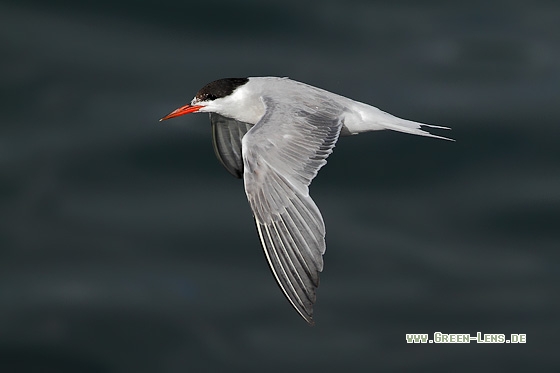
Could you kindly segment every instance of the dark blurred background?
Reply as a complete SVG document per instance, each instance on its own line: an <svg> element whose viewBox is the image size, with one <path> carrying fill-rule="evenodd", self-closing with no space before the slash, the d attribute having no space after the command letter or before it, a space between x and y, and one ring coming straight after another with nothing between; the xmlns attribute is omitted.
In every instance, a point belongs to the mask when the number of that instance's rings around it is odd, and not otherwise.
<svg viewBox="0 0 560 373"><path fill-rule="evenodd" d="M199 1L0 1L0 168L0 372L175 372L198 371L278 372L323 371L470 371L487 367L538 372L559 367L560 264L560 4L556 1L421 1ZM189 101L205 83L221 77L286 76L371 104L403 118L452 127L454 143L384 131L342 139L310 189L326 221L328 248L315 313L317 325L311 329L291 308L274 282L262 253L241 182L231 177L214 158L207 115L194 115L159 124L158 118ZM527 333L526 345L408 345L404 333L439 333Z"/></svg>

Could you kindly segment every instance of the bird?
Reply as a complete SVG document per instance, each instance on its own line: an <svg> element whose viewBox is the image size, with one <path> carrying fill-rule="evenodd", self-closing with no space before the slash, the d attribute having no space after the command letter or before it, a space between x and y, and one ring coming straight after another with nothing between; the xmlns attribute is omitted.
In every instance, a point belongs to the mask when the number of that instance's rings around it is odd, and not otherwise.
<svg viewBox="0 0 560 373"><path fill-rule="evenodd" d="M214 151L221 164L235 177L243 179L246 195L253 214L258 235L268 263L276 282L293 307L309 325L314 325L313 312L319 280L319 274L323 269L323 256L326 249L324 219L309 193L310 183L325 164L339 137L386 129L417 135L453 141L449 138L430 133L422 128L449 130L449 127L430 125L399 118L370 105L285 77L221 78L211 82L200 89L190 103L178 108L159 120L163 121L191 113L209 113Z"/></svg>

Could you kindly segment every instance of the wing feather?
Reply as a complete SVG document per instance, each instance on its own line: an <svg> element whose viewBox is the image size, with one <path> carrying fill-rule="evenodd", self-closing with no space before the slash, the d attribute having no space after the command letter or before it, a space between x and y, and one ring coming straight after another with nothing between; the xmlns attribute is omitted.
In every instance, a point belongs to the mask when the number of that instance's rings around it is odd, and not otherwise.
<svg viewBox="0 0 560 373"><path fill-rule="evenodd" d="M313 325L313 305L316 300L316 289L319 284L319 273L323 268L323 255L325 251L325 227L320 211L309 195L308 187L320 168L324 165L338 138L342 125L341 120L342 108L322 97L316 97L321 104L314 107L299 106L300 110L293 113L294 103L280 102L264 97L266 111L263 117L243 138L242 145L245 189L256 223L258 232L268 263L279 286L298 313L309 323Z"/></svg>
<svg viewBox="0 0 560 373"><path fill-rule="evenodd" d="M243 173L242 146L242 138L253 125L225 117L215 113L210 113L210 119L212 130L213 145L216 156L220 162L226 169L230 173L237 178L241 178Z"/></svg>

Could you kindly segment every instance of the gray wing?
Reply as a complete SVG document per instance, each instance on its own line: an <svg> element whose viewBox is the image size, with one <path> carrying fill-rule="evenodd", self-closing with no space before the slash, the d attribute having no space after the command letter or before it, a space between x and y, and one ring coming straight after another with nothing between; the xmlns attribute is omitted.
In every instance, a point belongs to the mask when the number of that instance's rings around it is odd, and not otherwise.
<svg viewBox="0 0 560 373"><path fill-rule="evenodd" d="M241 178L243 173L242 146L241 141L243 137L253 125L228 118L215 113L210 113L210 117L212 132L213 145L216 156L222 165L235 177Z"/></svg>
<svg viewBox="0 0 560 373"><path fill-rule="evenodd" d="M319 273L323 268L322 256L325 251L325 227L321 214L316 205L309 195L308 187L320 168L324 165L338 138L342 125L340 119L341 109L336 107L331 103L319 109L301 107L295 111L293 107L264 98L266 112L263 117L243 138L244 182L247 196L254 215L259 236L269 265L278 284L290 302L297 311L308 323L313 324L313 305L316 299L316 289L319 284Z"/></svg>

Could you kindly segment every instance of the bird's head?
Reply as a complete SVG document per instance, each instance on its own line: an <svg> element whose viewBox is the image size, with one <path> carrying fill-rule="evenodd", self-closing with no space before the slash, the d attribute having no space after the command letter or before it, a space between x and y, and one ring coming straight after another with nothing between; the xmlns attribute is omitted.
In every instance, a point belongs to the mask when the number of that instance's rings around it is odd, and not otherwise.
<svg viewBox="0 0 560 373"><path fill-rule="evenodd" d="M190 104L185 105L177 109L160 119L160 121L169 119L191 113L200 112L209 112L224 113L232 104L235 99L232 95L235 90L241 86L245 85L249 80L248 78L226 78L211 82L201 88L193 99Z"/></svg>

